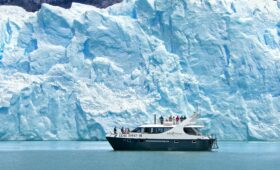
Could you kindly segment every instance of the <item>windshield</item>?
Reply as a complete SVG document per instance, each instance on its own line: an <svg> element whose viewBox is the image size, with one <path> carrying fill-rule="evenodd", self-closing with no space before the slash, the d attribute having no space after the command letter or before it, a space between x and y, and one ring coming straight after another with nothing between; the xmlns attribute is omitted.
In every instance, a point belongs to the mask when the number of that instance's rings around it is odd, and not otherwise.
<svg viewBox="0 0 280 170"><path fill-rule="evenodd" d="M201 135L201 133L198 128L185 127L184 129L183 129L186 134L193 135Z"/></svg>

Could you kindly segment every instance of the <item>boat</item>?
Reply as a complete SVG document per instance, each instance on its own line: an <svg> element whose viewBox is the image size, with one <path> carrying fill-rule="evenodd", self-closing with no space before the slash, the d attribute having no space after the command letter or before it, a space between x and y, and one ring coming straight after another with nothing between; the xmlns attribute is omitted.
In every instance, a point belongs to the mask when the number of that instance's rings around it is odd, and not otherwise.
<svg viewBox="0 0 280 170"><path fill-rule="evenodd" d="M199 130L204 127L196 123L197 118L198 114L195 112L192 116L184 120L179 122L174 121L165 121L158 124L157 125L156 121L152 124L142 125L129 132L116 133L116 130L113 134L112 132L106 135L106 138L114 150L132 150L165 151L210 151L218 148L217 140L214 135L203 135Z"/></svg>

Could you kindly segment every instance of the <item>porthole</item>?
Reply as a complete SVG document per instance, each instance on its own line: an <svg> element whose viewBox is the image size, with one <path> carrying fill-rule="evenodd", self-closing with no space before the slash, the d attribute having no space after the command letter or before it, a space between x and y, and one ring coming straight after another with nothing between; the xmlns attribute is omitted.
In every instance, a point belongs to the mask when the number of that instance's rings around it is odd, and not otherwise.
<svg viewBox="0 0 280 170"><path fill-rule="evenodd" d="M196 143L196 140L192 140L192 143Z"/></svg>

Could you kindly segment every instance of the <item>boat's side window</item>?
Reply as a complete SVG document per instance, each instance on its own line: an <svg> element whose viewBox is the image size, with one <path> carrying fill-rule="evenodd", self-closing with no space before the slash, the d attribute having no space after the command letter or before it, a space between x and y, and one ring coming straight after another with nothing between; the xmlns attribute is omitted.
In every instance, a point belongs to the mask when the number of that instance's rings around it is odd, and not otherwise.
<svg viewBox="0 0 280 170"><path fill-rule="evenodd" d="M184 130L184 132L190 135L197 135L197 133L194 129L187 127L185 127Z"/></svg>
<svg viewBox="0 0 280 170"><path fill-rule="evenodd" d="M153 133L160 133L164 132L164 129L162 128L153 128Z"/></svg>
<svg viewBox="0 0 280 170"><path fill-rule="evenodd" d="M158 127L156 128L152 128L152 133L162 133L167 131L173 128L169 127Z"/></svg>
<svg viewBox="0 0 280 170"><path fill-rule="evenodd" d="M157 133L163 133L164 132L164 128L157 128Z"/></svg>
<svg viewBox="0 0 280 170"><path fill-rule="evenodd" d="M143 128L139 128L139 129L137 128L132 131L132 132L151 133L155 134L160 133L166 132L167 131L173 128L171 127L147 127Z"/></svg>
<svg viewBox="0 0 280 170"><path fill-rule="evenodd" d="M197 135L202 135L202 134L198 128L193 128Z"/></svg>
<svg viewBox="0 0 280 170"><path fill-rule="evenodd" d="M144 132L147 133L151 133L152 132L152 128L144 128Z"/></svg>
<svg viewBox="0 0 280 170"><path fill-rule="evenodd" d="M141 131L141 129L142 128L138 127L131 132L133 132L140 133Z"/></svg>
<svg viewBox="0 0 280 170"><path fill-rule="evenodd" d="M170 127L165 127L164 130L165 133L167 131L173 128Z"/></svg>

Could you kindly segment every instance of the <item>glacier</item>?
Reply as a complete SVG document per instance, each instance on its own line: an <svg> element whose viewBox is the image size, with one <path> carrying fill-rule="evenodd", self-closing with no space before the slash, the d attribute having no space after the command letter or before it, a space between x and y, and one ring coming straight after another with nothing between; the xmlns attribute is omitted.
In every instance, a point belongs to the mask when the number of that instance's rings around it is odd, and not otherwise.
<svg viewBox="0 0 280 170"><path fill-rule="evenodd" d="M166 116L173 115L191 115L199 104L200 119L205 125L205 133L215 133L221 140L280 140L280 1L264 0L132 0L126 0L121 3L102 9L74 2L69 10L45 4L38 12L28 12L17 6L0 6L0 140L104 140L106 132L110 132L113 127L132 127L152 121L154 114Z"/></svg>

